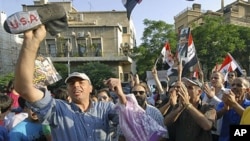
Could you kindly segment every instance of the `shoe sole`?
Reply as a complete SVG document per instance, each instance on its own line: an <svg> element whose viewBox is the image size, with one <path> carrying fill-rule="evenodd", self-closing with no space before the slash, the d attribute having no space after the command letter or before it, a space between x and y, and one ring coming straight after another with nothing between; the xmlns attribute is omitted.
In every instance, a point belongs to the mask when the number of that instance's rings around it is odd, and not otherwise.
<svg viewBox="0 0 250 141"><path fill-rule="evenodd" d="M66 12L62 5L61 6L57 4L47 4L41 7L36 10L24 12L18 12L13 14L6 19L4 23L4 27L5 31L11 34L19 34L24 32L28 30L36 29L39 25L48 23L49 22L55 20L60 19L66 16Z"/></svg>

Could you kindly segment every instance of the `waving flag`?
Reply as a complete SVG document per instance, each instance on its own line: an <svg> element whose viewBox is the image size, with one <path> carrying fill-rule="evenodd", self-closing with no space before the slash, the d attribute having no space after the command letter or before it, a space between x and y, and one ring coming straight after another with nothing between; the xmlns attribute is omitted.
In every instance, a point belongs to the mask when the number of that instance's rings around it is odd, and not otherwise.
<svg viewBox="0 0 250 141"><path fill-rule="evenodd" d="M191 67L195 65L198 61L196 53L196 51L195 47L191 33L190 28L183 28L180 33L179 44L177 52L177 55L180 61L182 61L183 66L183 70L182 74L184 75L187 74L190 68ZM186 38L188 39L185 39Z"/></svg>
<svg viewBox="0 0 250 141"><path fill-rule="evenodd" d="M219 70L221 72L225 75L225 80L227 80L227 76L228 72L232 71L236 71L238 73L238 77L239 76L243 74L243 70L241 68L231 55L230 53L227 53L227 55L224 60Z"/></svg>
<svg viewBox="0 0 250 141"><path fill-rule="evenodd" d="M132 11L138 2L138 4L143 0L122 0L122 2L124 6L125 7L127 12L127 17L129 21L130 19L130 18Z"/></svg>
<svg viewBox="0 0 250 141"><path fill-rule="evenodd" d="M163 57L162 60L163 58L163 63L167 63L170 67L172 67L174 63L173 57L171 51L170 45L169 42L166 42L166 43L161 52L161 53Z"/></svg>

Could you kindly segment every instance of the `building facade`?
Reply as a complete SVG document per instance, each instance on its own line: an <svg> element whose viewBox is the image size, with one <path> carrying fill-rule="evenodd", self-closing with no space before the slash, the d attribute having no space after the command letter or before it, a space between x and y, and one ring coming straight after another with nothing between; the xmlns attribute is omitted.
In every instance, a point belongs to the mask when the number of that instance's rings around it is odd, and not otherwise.
<svg viewBox="0 0 250 141"><path fill-rule="evenodd" d="M0 75L4 75L9 73L13 73L15 68L16 61L18 57L19 51L20 51L23 39L19 37L19 35L10 34L6 32L5 31L3 27L4 21L5 21L7 17L6 13L2 12L0 12L0 25L1 23L0 30Z"/></svg>
<svg viewBox="0 0 250 141"><path fill-rule="evenodd" d="M110 66L110 70L120 78L124 82L128 81L129 77L129 73L135 69L134 61L130 56L132 52L134 46L136 46L135 35L135 30L132 19L129 21L126 16L127 15L126 11L101 11L81 12L76 10L72 5L72 1L65 1L61 2L49 2L51 3L55 3L63 5L68 15L68 29L57 36L51 36L48 34L45 39L40 48L39 53L45 56L50 57L53 62L58 63L62 63L66 64L70 68L85 64L86 63L96 61ZM23 5L23 11L31 10L39 7L44 4L49 3L45 0L38 1L34 1L34 5Z"/></svg>
<svg viewBox="0 0 250 141"><path fill-rule="evenodd" d="M201 9L201 5L199 4L193 4L191 8L187 8L182 11L174 17L176 32L178 32L181 28L186 27L192 27L193 24L198 25L202 24L204 22L203 21L202 17L205 15L209 15L220 16L224 17L225 21L225 22L236 25L249 27L250 25L250 0L246 1L242 0L237 0L234 2L225 6L224 5L224 0L221 0L221 9L220 9L216 11L206 10L206 11Z"/></svg>

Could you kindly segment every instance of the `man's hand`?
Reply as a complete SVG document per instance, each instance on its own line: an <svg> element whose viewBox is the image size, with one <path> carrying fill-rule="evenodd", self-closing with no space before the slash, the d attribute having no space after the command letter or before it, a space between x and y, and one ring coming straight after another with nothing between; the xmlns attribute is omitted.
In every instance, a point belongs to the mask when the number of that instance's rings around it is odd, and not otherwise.
<svg viewBox="0 0 250 141"><path fill-rule="evenodd" d="M178 95L180 99L181 100L183 105L185 106L191 103L189 102L190 98L190 97L187 90L186 86L182 83L181 82L181 86L179 90L178 91Z"/></svg>
<svg viewBox="0 0 250 141"><path fill-rule="evenodd" d="M157 73L157 72L155 65L152 69L152 75L154 76L158 76Z"/></svg>
<svg viewBox="0 0 250 141"><path fill-rule="evenodd" d="M228 92L223 94L222 99L222 101L226 104L231 107L233 107L233 104L234 106L237 102L235 96L235 95L231 90Z"/></svg>
<svg viewBox="0 0 250 141"><path fill-rule="evenodd" d="M204 83L204 88L203 86L204 90L205 93L209 99L213 98L215 95L215 88L214 87L210 87L208 83Z"/></svg>
<svg viewBox="0 0 250 141"><path fill-rule="evenodd" d="M104 84L108 86L108 87L111 91L115 91L115 92L119 98L120 102L125 105L126 105L127 101L127 100L123 92L122 86L120 80L117 78L109 78L108 80L104 80Z"/></svg>
<svg viewBox="0 0 250 141"><path fill-rule="evenodd" d="M177 103L177 97L178 99L176 92L176 90L171 90L173 91L169 92L170 98L169 96L169 101L172 106L175 106Z"/></svg>
<svg viewBox="0 0 250 141"><path fill-rule="evenodd" d="M24 40L25 38L24 43L27 44L38 44L38 48L41 41L43 41L46 36L46 30L44 25L42 25L37 28L38 29L26 31L24 34Z"/></svg>
<svg viewBox="0 0 250 141"><path fill-rule="evenodd" d="M118 95L123 95L123 91L121 83L119 79L117 78L109 78L108 80L104 80L104 84L108 86L110 90L116 92L117 95L120 96Z"/></svg>

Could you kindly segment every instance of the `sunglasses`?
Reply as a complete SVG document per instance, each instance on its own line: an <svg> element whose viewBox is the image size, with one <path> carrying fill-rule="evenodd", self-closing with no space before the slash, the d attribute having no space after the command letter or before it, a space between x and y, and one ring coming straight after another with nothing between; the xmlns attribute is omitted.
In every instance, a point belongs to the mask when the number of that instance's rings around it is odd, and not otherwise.
<svg viewBox="0 0 250 141"><path fill-rule="evenodd" d="M232 87L235 86L239 87L243 87L243 85L241 84L237 84L234 83L233 82Z"/></svg>
<svg viewBox="0 0 250 141"><path fill-rule="evenodd" d="M234 77L236 75L227 75L230 77Z"/></svg>
<svg viewBox="0 0 250 141"><path fill-rule="evenodd" d="M141 95L145 94L145 91L132 91L133 94L136 95L139 93Z"/></svg>

